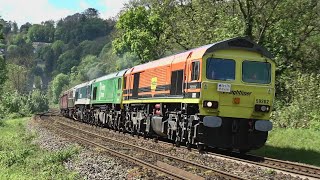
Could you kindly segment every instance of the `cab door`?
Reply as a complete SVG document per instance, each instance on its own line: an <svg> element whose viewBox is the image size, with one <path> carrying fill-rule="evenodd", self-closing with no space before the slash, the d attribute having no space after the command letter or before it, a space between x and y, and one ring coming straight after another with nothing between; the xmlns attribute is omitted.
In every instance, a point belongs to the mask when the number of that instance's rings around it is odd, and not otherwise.
<svg viewBox="0 0 320 180"><path fill-rule="evenodd" d="M201 65L201 61L198 59L194 60L187 61L186 76L187 77L186 80L185 87L186 97L189 98L198 98L200 97L201 85Z"/></svg>

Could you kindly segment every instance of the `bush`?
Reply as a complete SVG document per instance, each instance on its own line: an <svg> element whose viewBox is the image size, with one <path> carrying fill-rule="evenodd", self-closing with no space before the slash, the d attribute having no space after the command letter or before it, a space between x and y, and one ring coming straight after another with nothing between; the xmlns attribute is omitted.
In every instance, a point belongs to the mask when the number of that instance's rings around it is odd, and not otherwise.
<svg viewBox="0 0 320 180"><path fill-rule="evenodd" d="M305 74L297 73L292 78L288 78L285 84L287 92L291 97L290 101L285 104L274 112L272 118L276 126L286 128L286 127L295 128L310 128L320 130L320 108L319 110L320 102L320 74Z"/></svg>
<svg viewBox="0 0 320 180"><path fill-rule="evenodd" d="M36 90L30 94L28 99L27 100L27 104L26 102L25 108L28 108L30 113L35 113L47 111L49 109L49 105L48 99L45 95L40 92L42 91Z"/></svg>
<svg viewBox="0 0 320 180"><path fill-rule="evenodd" d="M37 90L36 90L26 95L22 95L17 92L13 93L7 93L3 94L3 96L1 100L0 109L0 117L5 118L3 117L10 118L14 118L26 116L35 113L47 111L49 109L47 97L41 91Z"/></svg>

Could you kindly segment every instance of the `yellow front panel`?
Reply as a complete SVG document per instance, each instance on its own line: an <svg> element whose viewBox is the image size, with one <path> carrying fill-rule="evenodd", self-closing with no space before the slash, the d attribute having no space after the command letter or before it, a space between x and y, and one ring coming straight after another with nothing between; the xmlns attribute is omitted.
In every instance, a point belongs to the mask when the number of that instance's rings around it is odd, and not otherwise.
<svg viewBox="0 0 320 180"><path fill-rule="evenodd" d="M269 119L271 109L268 113L256 112L254 110L255 105L258 104L268 105L272 107L274 98L275 66L274 62L270 59L266 59L257 53L247 51L237 50L220 50L208 55L203 57L203 68L202 75L203 79L200 100L200 115L209 115L225 117L243 118L264 119ZM255 61L266 62L271 64L271 81L269 84L265 84L251 83L243 82L242 77L242 65L243 61ZM207 58L212 58L231 59L235 60L235 80L215 80L207 79L206 74L206 68ZM204 100L214 101L218 101L219 103L218 109L206 108L201 105ZM218 84L221 83L225 84L230 88L230 92L218 92Z"/></svg>

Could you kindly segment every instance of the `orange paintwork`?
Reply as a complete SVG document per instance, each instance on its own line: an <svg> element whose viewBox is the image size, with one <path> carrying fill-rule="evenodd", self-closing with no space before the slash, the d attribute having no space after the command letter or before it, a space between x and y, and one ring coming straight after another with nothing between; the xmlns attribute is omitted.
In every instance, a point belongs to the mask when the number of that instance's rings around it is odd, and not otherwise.
<svg viewBox="0 0 320 180"><path fill-rule="evenodd" d="M201 59L208 47L204 46L189 51L167 57L157 60L153 61L143 64L135 66L128 70L125 75L126 79L126 86L125 90L133 90L134 74L139 72L140 74L139 88L151 87L152 78L157 78L156 83L157 87L166 85L170 85L171 81L171 75L172 71L180 70L184 70L184 82L201 82L201 78L202 64ZM191 81L192 62L199 61L200 65L199 80ZM151 89L151 92L146 93L144 92L139 92L138 95L151 94L153 96L156 94L170 93L170 89L162 90L157 90ZM185 92L200 92L200 89L185 89L184 93ZM124 96L131 96L132 94L128 94L124 93Z"/></svg>

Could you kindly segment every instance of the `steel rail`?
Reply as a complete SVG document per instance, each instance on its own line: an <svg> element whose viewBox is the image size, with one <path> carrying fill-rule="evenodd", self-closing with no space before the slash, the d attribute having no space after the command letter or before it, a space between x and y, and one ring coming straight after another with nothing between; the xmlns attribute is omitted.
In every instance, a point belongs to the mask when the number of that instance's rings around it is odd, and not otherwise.
<svg viewBox="0 0 320 180"><path fill-rule="evenodd" d="M117 143L135 148L151 154L160 156L172 159L181 163L188 164L186 165L191 165L200 169L204 170L208 170L213 172L219 176L228 179L246 179L229 173L225 172L209 167L193 162L182 159L172 156L162 153L154 151L138 146L121 141L120 141L110 138L94 133L74 127L58 121L54 121L57 123L62 125L79 131L84 133L89 134L93 136L98 137L105 140L111 141L115 143Z"/></svg>
<svg viewBox="0 0 320 180"><path fill-rule="evenodd" d="M320 179L320 168L315 166L300 164L288 161L286 161L270 158L257 156L253 155L249 155L248 154L246 158L240 158L236 156L240 156L238 154L226 155L221 154L212 152L206 152L206 154L214 156L221 157L227 159L235 160L240 162L244 162L250 164L257 165L263 167L269 168L286 172L298 175L302 175L308 177ZM255 160L248 160L248 158L253 159L260 159L259 161ZM160 143L166 144L170 144L172 143L162 142ZM107 138L102 136L98 135L102 138ZM137 146L136 146L136 148L142 148ZM192 151L197 151L193 149L192 149ZM90 134L91 132L86 131ZM129 146L130 144L125 143ZM136 145L132 145L130 146L134 146ZM109 139L112 140L114 139Z"/></svg>
<svg viewBox="0 0 320 180"><path fill-rule="evenodd" d="M175 173L170 172L165 169L146 162L128 155L121 153L118 152L103 145L93 142L89 140L72 134L56 127L53 127L55 130L59 132L75 139L77 139L88 144L98 147L104 150L108 153L112 155L122 159L127 160L135 164L146 168L155 172L162 173L173 179L182 180L187 180L189 179L185 177ZM44 114L38 114L40 118L41 120L43 116L51 117L51 115L44 115L47 113L42 113Z"/></svg>
<svg viewBox="0 0 320 180"><path fill-rule="evenodd" d="M318 167L309 165L301 164L293 162L281 160L266 157L256 156L251 154L244 157L243 158L239 157L239 154L234 153L229 155L219 154L221 153L207 152L203 152L206 154L214 156L223 158L237 161L246 163L251 164L257 165L262 167L269 168L282 171L293 174L300 175L312 178L320 179L320 168ZM168 145L173 143L164 142L160 142ZM190 151L194 152L198 150L192 149ZM247 160L249 159L257 159L255 160Z"/></svg>
<svg viewBox="0 0 320 180"><path fill-rule="evenodd" d="M237 157L239 154L234 153L230 155L226 155L218 153L210 152L203 152L206 154L214 156L223 158L237 161L246 163L251 164L257 165L262 167L269 168L282 171L293 174L300 175L312 178L320 179L320 168L315 166L300 164L293 162L280 160L266 157L256 156L251 154L244 157L243 158ZM160 142L168 145L173 143L162 142ZM194 152L198 150L193 149L190 151ZM257 159L255 160L247 160L249 159Z"/></svg>
<svg viewBox="0 0 320 180"><path fill-rule="evenodd" d="M113 154L111 155L116 156L125 160L131 161L133 163L151 170L156 172L165 174L166 175L171 178L176 179L181 179L185 180L189 179L185 177L175 173L173 173L162 168L146 162L128 155L121 153L106 147L106 146L93 142L89 140L72 134L63 130L56 128L55 127L56 131L71 137L77 139L86 143L100 148L104 150L108 153Z"/></svg>

